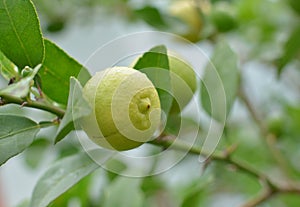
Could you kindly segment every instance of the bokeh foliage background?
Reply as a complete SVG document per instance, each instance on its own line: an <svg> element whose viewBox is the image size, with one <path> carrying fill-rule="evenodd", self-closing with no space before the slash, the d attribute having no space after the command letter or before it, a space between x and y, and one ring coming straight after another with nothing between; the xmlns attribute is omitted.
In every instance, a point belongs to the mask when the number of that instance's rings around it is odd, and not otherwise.
<svg viewBox="0 0 300 207"><path fill-rule="evenodd" d="M300 70L300 2L296 0L241 0L218 0L180 1L180 5L176 0L157 1L119 0L112 1L106 0L52 0L33 0L39 16L43 33L47 37L56 39L75 24L84 31L88 24L96 25L114 18L123 25L136 25L145 29L169 32L181 35L201 47L216 48L221 39L227 41L238 57L239 82L233 97L232 105L226 124L224 134L218 146L218 150L231 153L231 156L242 160L280 183L289 183L299 187L300 173L299 159L300 155ZM212 161L200 165L197 156L191 154L169 171L160 175L140 179L126 178L100 169L87 176L52 202L50 206L152 206L182 206L186 207L207 206L240 206L260 193L263 188L261 181L237 170L231 165ZM66 139L54 146L56 126L41 132L27 150L21 155L26 165L34 170L40 168L47 156L51 155L51 160L58 160L79 153L81 145L70 139L72 134ZM278 193L258 206L300 206L299 193ZM174 12L174 7L184 8L183 2L190 2L197 9L196 16L188 17L194 12L184 12L184 16ZM11 112L23 115L31 111L21 111L17 105L0 107L0 112ZM55 118L50 115L35 111L36 119ZM126 164L117 160L111 164L126 171ZM230 82L235 74L221 77L225 83ZM206 124L204 119L204 123L200 123L201 133L206 133ZM28 206L29 201L25 201L19 206ZM190 119L191 125L199 124ZM222 59L217 63L222 65Z"/></svg>

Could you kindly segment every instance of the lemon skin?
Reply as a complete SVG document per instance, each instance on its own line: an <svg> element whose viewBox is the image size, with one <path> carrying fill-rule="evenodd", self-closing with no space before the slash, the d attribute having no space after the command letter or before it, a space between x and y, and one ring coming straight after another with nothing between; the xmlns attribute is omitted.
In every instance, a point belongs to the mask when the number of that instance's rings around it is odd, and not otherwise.
<svg viewBox="0 0 300 207"><path fill-rule="evenodd" d="M186 29L179 34L181 36L192 42L196 42L201 39L200 38L200 34L203 28L203 19L202 17L199 9L193 1L179 0L181 1L175 1L170 7L169 11L171 16L175 17L180 20L185 24L186 24Z"/></svg>
<svg viewBox="0 0 300 207"><path fill-rule="evenodd" d="M81 122L82 127L92 141L105 148L120 151L133 149L141 145L145 142L149 141L160 124L161 113L159 97L155 88L146 75L134 69L126 67L113 67L97 73L87 82L83 89L83 92L92 109L92 113L88 116L83 118Z"/></svg>

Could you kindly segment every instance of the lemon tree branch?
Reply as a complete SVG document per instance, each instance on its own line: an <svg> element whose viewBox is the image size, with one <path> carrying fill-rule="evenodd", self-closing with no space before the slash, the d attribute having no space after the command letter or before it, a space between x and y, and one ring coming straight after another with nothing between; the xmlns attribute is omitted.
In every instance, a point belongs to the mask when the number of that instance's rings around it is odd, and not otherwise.
<svg viewBox="0 0 300 207"><path fill-rule="evenodd" d="M268 200L277 194L300 194L300 185L293 185L289 183L285 185L275 183L264 173L257 170L248 164L238 159L232 157L229 153L225 152L220 152L216 151L212 154L209 154L198 147L191 146L186 143L182 141L178 140L175 143L173 138L169 136L160 137L150 142L149 143L166 148L172 146L173 149L179 150L186 151L191 154L207 156L213 161L221 162L227 164L234 166L238 170L251 176L263 183L263 190L259 193L257 197L251 199L241 206L244 207L253 207Z"/></svg>
<svg viewBox="0 0 300 207"><path fill-rule="evenodd" d="M40 101L38 101L28 100L24 99L9 95L1 95L0 98L0 105L11 104L17 104L26 107L34 108L44 110L56 115L60 118L61 118L64 116L65 112L64 110L60 108L53 105L47 104Z"/></svg>

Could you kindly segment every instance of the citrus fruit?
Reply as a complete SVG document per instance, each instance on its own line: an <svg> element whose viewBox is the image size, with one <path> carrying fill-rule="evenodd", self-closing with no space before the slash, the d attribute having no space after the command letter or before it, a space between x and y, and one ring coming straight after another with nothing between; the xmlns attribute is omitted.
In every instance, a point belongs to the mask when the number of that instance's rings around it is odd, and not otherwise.
<svg viewBox="0 0 300 207"><path fill-rule="evenodd" d="M150 140L160 123L161 113L159 96L155 88L146 75L134 69L126 67L113 67L97 73L87 82L83 89L83 93L87 101L89 102L92 109L92 113L81 121L82 127L92 141L105 148L117 150L119 151L133 149Z"/></svg>
<svg viewBox="0 0 300 207"><path fill-rule="evenodd" d="M175 98L173 102L171 109L171 113L179 113L180 111L179 107L176 101L175 100L180 101L180 104L181 110L189 103L193 96L197 88L196 76L192 66L177 54L171 51L168 51L169 69L170 67L171 75L171 86L174 98ZM190 91L183 90L183 89L187 89L187 86Z"/></svg>
<svg viewBox="0 0 300 207"><path fill-rule="evenodd" d="M180 112L179 106L177 102L178 101L180 102L180 106L181 110L189 103L193 96L197 88L196 75L191 65L186 61L178 54L173 51L168 50L167 52L169 64L169 70L171 71L170 76L171 87L173 98L174 96L173 103L171 109L171 113L176 113ZM134 67L135 65L138 61L141 56L138 56L130 65L130 67ZM189 91L185 90L188 89Z"/></svg>
<svg viewBox="0 0 300 207"><path fill-rule="evenodd" d="M193 1L186 1L182 0L180 1L176 1L171 5L170 10L170 15L177 18L178 19L183 22L186 26L186 28L184 28L182 32L179 32L181 36L187 39L192 42L197 42L200 38L200 32L202 31L203 23L202 17L200 11L200 10Z"/></svg>

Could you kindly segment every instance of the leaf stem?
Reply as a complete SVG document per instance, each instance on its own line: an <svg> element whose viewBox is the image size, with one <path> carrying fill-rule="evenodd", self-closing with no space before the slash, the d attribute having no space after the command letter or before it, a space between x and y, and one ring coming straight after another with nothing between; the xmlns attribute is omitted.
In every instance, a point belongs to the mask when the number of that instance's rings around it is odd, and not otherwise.
<svg viewBox="0 0 300 207"><path fill-rule="evenodd" d="M24 99L9 95L0 95L1 105L10 104L12 103L21 105L22 106L34 108L44 110L56 115L60 118L61 118L64 116L65 112L64 110L58 107L52 105L46 104L42 102L38 101L31 101L33 100L28 101L25 99Z"/></svg>

